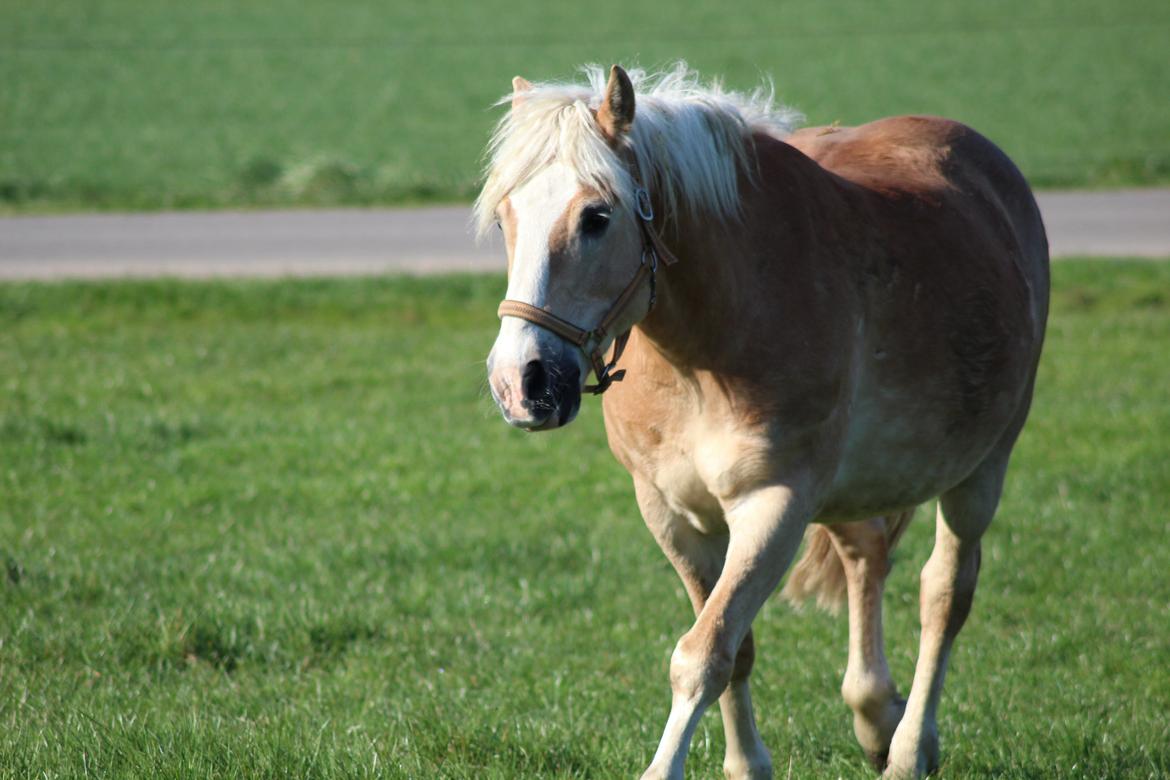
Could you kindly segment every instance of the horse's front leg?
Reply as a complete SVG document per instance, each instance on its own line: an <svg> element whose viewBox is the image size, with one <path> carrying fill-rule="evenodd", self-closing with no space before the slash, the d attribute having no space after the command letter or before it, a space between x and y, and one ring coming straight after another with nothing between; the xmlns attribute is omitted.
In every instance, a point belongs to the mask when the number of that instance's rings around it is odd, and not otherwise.
<svg viewBox="0 0 1170 780"><path fill-rule="evenodd" d="M684 584L696 615L700 614L723 568L728 540L726 533L706 533L694 527L686 516L671 509L657 488L649 483L636 478L635 487L640 510L647 525ZM719 698L726 741L724 772L728 780L766 780L772 777L771 758L759 735L752 707L749 682L755 656L754 640L749 629L736 654L730 682Z"/></svg>
<svg viewBox="0 0 1170 780"><path fill-rule="evenodd" d="M725 691L733 678L738 654L758 610L775 588L793 558L809 519L809 511L802 498L787 486L768 486L743 495L729 505L725 514L730 534L722 573L702 607L694 626L678 641L671 660L672 708L653 762L642 777L682 780L685 760L692 736L705 709ZM745 685L743 702L730 701L734 721L737 707L751 711Z"/></svg>

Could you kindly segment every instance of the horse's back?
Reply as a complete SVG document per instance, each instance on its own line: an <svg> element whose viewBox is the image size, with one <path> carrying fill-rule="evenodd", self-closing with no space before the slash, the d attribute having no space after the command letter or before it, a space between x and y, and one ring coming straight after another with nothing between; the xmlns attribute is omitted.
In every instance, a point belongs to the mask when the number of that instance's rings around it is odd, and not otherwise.
<svg viewBox="0 0 1170 780"><path fill-rule="evenodd" d="M941 293L976 295L984 288L996 295L1023 293L1025 300L1020 303L1032 326L1029 340L1038 354L1047 315L1049 278L1047 240L1039 209L1026 181L1011 159L989 140L964 124L938 117L904 116L884 119L856 127L805 128L789 137L786 141L856 190L871 229L868 251L860 260L867 273L881 276L910 271L919 282L934 279ZM1012 308L1006 301L998 308ZM1010 321L1012 311L1003 311Z"/></svg>
<svg viewBox="0 0 1170 780"><path fill-rule="evenodd" d="M947 212L968 224L966 240L986 243L989 255L996 257L1012 256L1034 290L1033 302L1041 325L1046 318L1048 281L1048 244L1039 209L1026 180L1008 156L988 139L962 123L934 116L900 116L882 119L855 127L810 127L795 132L785 140L833 174L888 202L893 208L923 218L931 209L938 215Z"/></svg>

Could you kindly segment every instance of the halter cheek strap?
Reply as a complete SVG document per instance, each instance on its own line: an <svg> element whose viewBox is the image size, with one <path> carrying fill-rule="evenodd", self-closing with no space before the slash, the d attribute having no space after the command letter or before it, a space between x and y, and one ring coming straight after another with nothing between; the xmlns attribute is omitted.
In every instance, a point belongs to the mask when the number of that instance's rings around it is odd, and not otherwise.
<svg viewBox="0 0 1170 780"><path fill-rule="evenodd" d="M599 395L624 377L625 371L614 371L630 336L630 328L615 337L612 358L606 363L603 350L612 325L620 320L644 282L648 280L650 297L646 315L652 310L656 299L656 276L659 260L668 266L677 262L677 258L663 245L653 226L654 213L648 191L641 185L636 159L630 152L629 163L635 183L635 209L643 237L643 244L639 268L596 327L586 330L546 310L521 301L505 299L498 307L498 317L512 316L525 320L554 333L578 348L585 356L597 378L597 383L585 386L584 390Z"/></svg>

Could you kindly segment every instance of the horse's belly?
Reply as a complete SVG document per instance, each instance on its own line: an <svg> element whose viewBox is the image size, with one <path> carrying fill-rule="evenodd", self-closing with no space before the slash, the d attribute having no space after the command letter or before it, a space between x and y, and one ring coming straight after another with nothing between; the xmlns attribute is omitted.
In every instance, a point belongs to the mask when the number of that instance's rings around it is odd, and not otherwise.
<svg viewBox="0 0 1170 780"><path fill-rule="evenodd" d="M971 469L964 464L940 464L921 459L920 453L890 453L879 462L863 463L853 462L842 465L816 518L823 522L859 520L915 506L933 498L962 479Z"/></svg>
<svg viewBox="0 0 1170 780"><path fill-rule="evenodd" d="M977 422L963 426L956 426L950 405L932 405L920 397L917 404L905 401L894 403L861 403L855 410L839 465L818 517L826 521L859 519L914 506L936 497L960 482L978 466L1008 426L1018 402L1017 393L1003 392Z"/></svg>

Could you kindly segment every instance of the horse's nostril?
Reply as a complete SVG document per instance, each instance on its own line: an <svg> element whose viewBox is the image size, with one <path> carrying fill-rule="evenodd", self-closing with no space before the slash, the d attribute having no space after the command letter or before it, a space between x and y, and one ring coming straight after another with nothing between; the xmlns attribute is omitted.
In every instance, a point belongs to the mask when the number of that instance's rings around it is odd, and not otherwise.
<svg viewBox="0 0 1170 780"><path fill-rule="evenodd" d="M548 376L542 362L538 360L534 360L525 365L521 380L521 388L523 395L526 399L541 399L548 391Z"/></svg>

